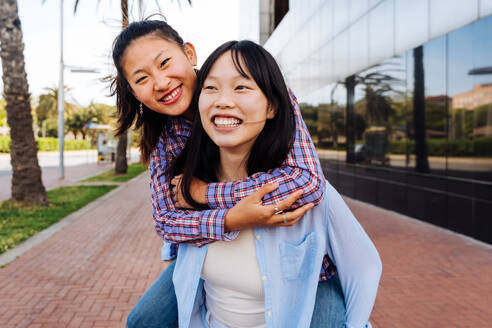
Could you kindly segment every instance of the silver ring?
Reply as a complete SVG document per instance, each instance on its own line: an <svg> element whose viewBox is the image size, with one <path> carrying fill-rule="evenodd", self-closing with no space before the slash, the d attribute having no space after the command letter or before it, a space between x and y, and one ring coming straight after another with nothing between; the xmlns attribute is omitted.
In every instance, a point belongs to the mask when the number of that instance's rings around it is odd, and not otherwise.
<svg viewBox="0 0 492 328"><path fill-rule="evenodd" d="M282 213L283 220L284 224L287 224L287 221L285 213Z"/></svg>
<svg viewBox="0 0 492 328"><path fill-rule="evenodd" d="M275 206L274 209L276 216L277 214L281 214L284 212L281 210L279 210L278 206Z"/></svg>

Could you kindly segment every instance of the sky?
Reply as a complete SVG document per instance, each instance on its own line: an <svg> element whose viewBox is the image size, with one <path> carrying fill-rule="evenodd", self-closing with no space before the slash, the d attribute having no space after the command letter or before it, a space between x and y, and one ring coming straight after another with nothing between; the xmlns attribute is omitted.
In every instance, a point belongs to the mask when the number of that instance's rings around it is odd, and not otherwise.
<svg viewBox="0 0 492 328"><path fill-rule="evenodd" d="M91 0L79 1L77 13L73 14L74 0L64 0L64 61L66 65L99 69L99 73L75 73L66 68L64 76L65 85L70 89L66 97L67 101L86 106L93 102L114 105L116 101L109 96L108 84L100 81L101 78L115 72L111 57L111 49L113 41L121 29L120 0ZM23 38L25 46L24 53L30 93L35 97L47 92L45 88L58 88L60 71L60 0L18 0L19 11L23 32ZM191 8L186 0L181 0L179 5L177 0L160 0L159 5L169 24L179 32L184 40L194 44L198 54L199 66L213 50L223 42L238 38L238 0L194 0ZM128 0L130 5L130 21L135 21L158 12L155 0L146 0L141 12L137 0Z"/></svg>

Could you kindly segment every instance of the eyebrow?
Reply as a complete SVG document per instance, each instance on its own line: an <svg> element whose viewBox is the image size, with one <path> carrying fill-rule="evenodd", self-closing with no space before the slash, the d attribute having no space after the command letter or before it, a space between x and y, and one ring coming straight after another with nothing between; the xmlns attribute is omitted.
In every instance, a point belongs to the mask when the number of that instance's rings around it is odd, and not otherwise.
<svg viewBox="0 0 492 328"><path fill-rule="evenodd" d="M238 72L236 76L233 77L233 79L244 79L251 80L250 76L246 77L242 75ZM209 75L204 79L209 79L218 80L222 77L213 75Z"/></svg>
<svg viewBox="0 0 492 328"><path fill-rule="evenodd" d="M155 57L153 61L155 62L166 50L163 50L159 52ZM132 76L136 75L136 74L141 72L144 70L142 69L138 69L134 71L131 75Z"/></svg>

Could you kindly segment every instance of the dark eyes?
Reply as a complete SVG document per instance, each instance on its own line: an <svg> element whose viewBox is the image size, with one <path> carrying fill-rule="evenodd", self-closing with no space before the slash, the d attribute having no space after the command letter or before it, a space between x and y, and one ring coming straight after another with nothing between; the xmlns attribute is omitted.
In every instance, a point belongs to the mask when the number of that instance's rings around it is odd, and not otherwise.
<svg viewBox="0 0 492 328"><path fill-rule="evenodd" d="M171 58L169 57L165 59L161 62L160 67L161 68L165 66L169 61ZM143 76L139 78L134 82L137 84L138 84L143 81L147 78L147 76Z"/></svg>
<svg viewBox="0 0 492 328"><path fill-rule="evenodd" d="M160 66L161 68L167 64L170 59L170 58L171 57L167 58L162 61Z"/></svg>
<svg viewBox="0 0 492 328"><path fill-rule="evenodd" d="M250 87L243 85L239 85L235 87L234 86L234 90L239 90L237 91L246 90L250 89ZM217 87L216 87L212 85L204 85L203 88L203 90L217 90Z"/></svg>

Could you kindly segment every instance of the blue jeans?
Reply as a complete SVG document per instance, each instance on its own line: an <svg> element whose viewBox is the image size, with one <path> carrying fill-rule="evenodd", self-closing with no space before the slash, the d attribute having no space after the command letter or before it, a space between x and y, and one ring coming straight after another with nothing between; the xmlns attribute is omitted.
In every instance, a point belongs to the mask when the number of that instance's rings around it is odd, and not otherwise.
<svg viewBox="0 0 492 328"><path fill-rule="evenodd" d="M172 281L172 277L175 264L174 260L161 274L158 278L141 297L127 318L127 328L174 328L178 327L178 319L177 302ZM346 309L343 294L338 277L338 275L318 284L315 306L310 328L342 328L345 321Z"/></svg>
<svg viewBox="0 0 492 328"><path fill-rule="evenodd" d="M318 285L314 310L310 328L340 328L344 327L346 315L346 310L344 296L338 276L336 275L326 281L319 282Z"/></svg>
<svg viewBox="0 0 492 328"><path fill-rule="evenodd" d="M174 270L175 260L167 266L158 278L141 297L130 313L127 319L127 328L178 328L178 316L177 303L172 278Z"/></svg>

